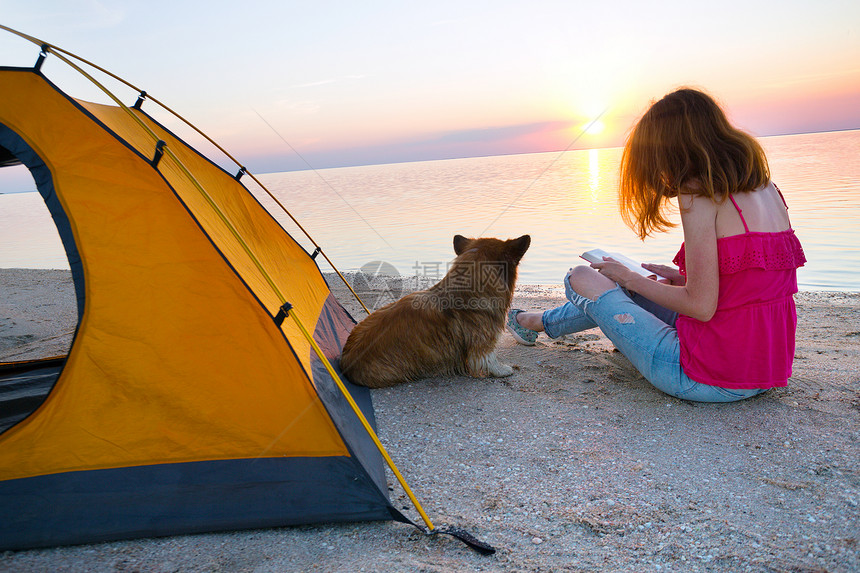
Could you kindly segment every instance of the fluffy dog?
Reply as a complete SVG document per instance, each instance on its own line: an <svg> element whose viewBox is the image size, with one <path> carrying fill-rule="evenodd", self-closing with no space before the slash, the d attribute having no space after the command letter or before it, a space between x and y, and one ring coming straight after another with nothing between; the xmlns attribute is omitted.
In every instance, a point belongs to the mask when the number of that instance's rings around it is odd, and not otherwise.
<svg viewBox="0 0 860 573"><path fill-rule="evenodd" d="M340 361L341 370L353 383L372 388L385 387L432 376L466 374L476 377L499 377L512 375L513 369L497 360L494 349L502 331L516 281L518 264L530 245L530 235L508 240L489 238L469 239L457 234L453 241L456 258L441 281L429 289L415 292L377 310L353 328L345 344Z"/></svg>

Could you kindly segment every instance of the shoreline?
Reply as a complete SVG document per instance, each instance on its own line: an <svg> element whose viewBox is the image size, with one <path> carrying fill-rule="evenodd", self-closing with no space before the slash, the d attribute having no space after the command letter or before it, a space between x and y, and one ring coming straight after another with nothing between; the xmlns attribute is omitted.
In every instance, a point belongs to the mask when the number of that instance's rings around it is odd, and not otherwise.
<svg viewBox="0 0 860 573"><path fill-rule="evenodd" d="M501 360L515 366L515 375L505 379L436 378L372 392L381 439L434 523L459 526L497 548L496 556L482 557L447 536L428 537L405 525L392 522L327 524L181 536L0 553L0 570L21 571L396 571L489 571L524 572L573 571L860 571L860 292L801 291L796 297L799 323L793 375L787 388L776 388L754 398L728 405L683 402L654 390L597 330L551 340L541 334L535 347L520 346L504 333L497 350ZM69 271L0 269L0 359L32 357L34 351L68 348L77 315ZM560 286L519 284L513 302L518 308L545 309L564 301ZM332 280L332 289L357 320L365 315ZM410 505L389 472L392 500L398 508ZM403 512L420 522L411 505Z"/></svg>

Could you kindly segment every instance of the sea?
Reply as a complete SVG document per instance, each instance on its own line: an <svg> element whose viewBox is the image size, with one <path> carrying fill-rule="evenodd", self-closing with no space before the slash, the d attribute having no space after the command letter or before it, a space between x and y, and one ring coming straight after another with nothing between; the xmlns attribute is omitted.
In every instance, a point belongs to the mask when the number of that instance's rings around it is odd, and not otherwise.
<svg viewBox="0 0 860 573"><path fill-rule="evenodd" d="M268 194L248 178L242 179L289 233L311 253L318 244L334 266L345 275L363 269L386 269L405 278L419 278L424 282L441 278L453 258L453 235L511 238L530 234L531 246L520 264L519 282L526 284L560 284L567 269L582 262L578 254L595 247L624 254L639 261L670 264L683 239L680 227L641 241L621 220L616 199L621 148L607 148L270 173L256 176L290 213L286 214ZM774 179L787 200L792 224L804 247L809 262L797 272L800 290L860 291L860 130L762 137ZM55 228L39 195L34 192L0 194L0 268L69 268ZM318 257L322 270L332 270L322 256Z"/></svg>

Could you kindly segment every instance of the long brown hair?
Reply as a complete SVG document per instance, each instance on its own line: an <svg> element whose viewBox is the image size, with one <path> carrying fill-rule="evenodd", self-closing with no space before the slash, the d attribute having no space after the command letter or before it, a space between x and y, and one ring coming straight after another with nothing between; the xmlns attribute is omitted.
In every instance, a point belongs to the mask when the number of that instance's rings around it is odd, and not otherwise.
<svg viewBox="0 0 860 573"><path fill-rule="evenodd" d="M720 107L709 95L694 89L682 88L655 102L634 127L625 145L621 161L620 206L622 218L643 239L655 231L664 231L675 225L666 218L664 210L668 201L682 193L694 193L722 202L732 193L755 190L770 181L770 173L765 153L754 137L733 127Z"/></svg>

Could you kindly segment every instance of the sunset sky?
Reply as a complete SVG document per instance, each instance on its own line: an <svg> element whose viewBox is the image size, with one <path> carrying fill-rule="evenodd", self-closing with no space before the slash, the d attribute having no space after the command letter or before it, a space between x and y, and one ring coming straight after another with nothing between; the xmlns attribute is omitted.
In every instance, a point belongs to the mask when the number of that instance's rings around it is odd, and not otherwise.
<svg viewBox="0 0 860 573"><path fill-rule="evenodd" d="M183 114L258 173L297 169L621 145L628 127L652 100L683 84L704 88L724 104L736 124L757 135L860 128L860 3L855 0L676 2L600 1L437 1L429 2L249 0L242 2L47 0L28 2L0 0L0 23L59 46L116 73ZM33 65L38 47L0 31L0 65ZM59 62L50 58L43 71L74 96L95 99ZM130 105L134 94L118 91Z"/></svg>

